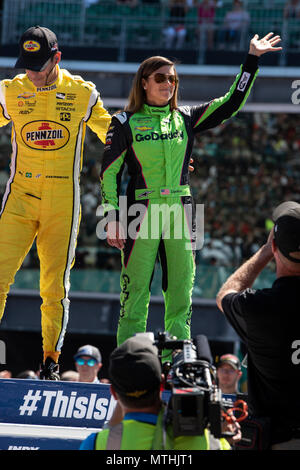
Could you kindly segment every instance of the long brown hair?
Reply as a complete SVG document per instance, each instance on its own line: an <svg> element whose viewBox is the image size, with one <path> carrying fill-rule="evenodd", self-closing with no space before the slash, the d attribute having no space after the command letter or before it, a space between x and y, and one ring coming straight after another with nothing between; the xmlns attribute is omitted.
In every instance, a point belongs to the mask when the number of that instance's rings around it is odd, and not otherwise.
<svg viewBox="0 0 300 470"><path fill-rule="evenodd" d="M170 101L170 109L173 110L177 108L178 79L177 73L175 67L175 63L168 59L164 57L160 56L153 56L143 61L140 66L133 80L132 88L131 89L128 100L128 103L124 110L134 113L140 110L146 101L146 94L142 84L142 79L148 78L153 72L157 70L161 67L166 65L173 66L176 78L177 78L173 95Z"/></svg>

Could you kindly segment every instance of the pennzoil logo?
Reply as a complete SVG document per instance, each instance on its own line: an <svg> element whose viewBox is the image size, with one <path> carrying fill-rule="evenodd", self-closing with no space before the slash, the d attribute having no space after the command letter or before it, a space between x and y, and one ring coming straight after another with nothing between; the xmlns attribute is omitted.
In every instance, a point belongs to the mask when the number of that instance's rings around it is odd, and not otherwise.
<svg viewBox="0 0 300 470"><path fill-rule="evenodd" d="M39 48L41 47L39 43L37 41L29 40L25 42L24 41L23 48L26 52L36 52L41 49Z"/></svg>
<svg viewBox="0 0 300 470"><path fill-rule="evenodd" d="M57 85L55 84L52 85L44 87L39 87L35 90L38 92L44 92L51 91L57 88Z"/></svg>
<svg viewBox="0 0 300 470"><path fill-rule="evenodd" d="M37 150L51 151L60 149L66 145L69 140L70 134L67 128L61 124L53 121L43 120L45 121L35 121L25 124L21 130L21 134L23 141L29 148Z"/></svg>

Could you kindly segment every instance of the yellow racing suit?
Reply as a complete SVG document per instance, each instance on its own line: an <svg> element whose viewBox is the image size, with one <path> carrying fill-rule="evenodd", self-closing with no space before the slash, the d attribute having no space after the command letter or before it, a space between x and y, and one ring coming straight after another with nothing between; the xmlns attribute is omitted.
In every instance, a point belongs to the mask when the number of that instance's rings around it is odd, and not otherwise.
<svg viewBox="0 0 300 470"><path fill-rule="evenodd" d="M40 263L40 292L43 302L41 307L44 360L48 355L57 361L63 342L68 320L69 304L68 295L70 270L74 261L76 241L80 220L80 189L79 182L86 125L90 127L104 143L111 118L105 108L93 83L84 81L81 77L71 75L67 70L59 69L57 80L51 85L38 88L23 73L10 80L3 80L0 85L0 125L3 126L12 121L12 152L9 178L3 198L0 216L0 320L3 315L7 294L16 274L35 239Z"/></svg>

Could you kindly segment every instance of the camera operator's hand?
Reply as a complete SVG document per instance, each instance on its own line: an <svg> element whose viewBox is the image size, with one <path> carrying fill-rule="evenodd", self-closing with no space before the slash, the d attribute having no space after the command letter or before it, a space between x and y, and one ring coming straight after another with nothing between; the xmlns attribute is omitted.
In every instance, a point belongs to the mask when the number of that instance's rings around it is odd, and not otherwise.
<svg viewBox="0 0 300 470"><path fill-rule="evenodd" d="M231 446L233 446L241 440L242 436L241 432L241 428L239 424L234 416L231 416L231 422L229 422L225 420L223 423L222 428L222 432L227 433L225 432L234 433L234 435L230 437L226 437L227 440Z"/></svg>

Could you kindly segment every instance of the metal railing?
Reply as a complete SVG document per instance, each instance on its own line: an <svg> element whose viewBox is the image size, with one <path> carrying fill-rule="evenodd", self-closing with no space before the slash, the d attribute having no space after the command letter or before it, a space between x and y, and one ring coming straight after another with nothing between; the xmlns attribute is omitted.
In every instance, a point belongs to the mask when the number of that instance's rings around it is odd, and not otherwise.
<svg viewBox="0 0 300 470"><path fill-rule="evenodd" d="M247 27L235 34L229 34L224 25L224 17L231 7L232 2L223 1L223 6L216 10L214 21L210 23L199 23L198 14L198 7L189 8L186 13L183 27L185 31L182 43L176 43L176 34L169 29L183 20L169 17L170 9L167 4L138 4L134 7L119 4L115 1L101 1L87 8L83 0L5 0L3 9L1 45L17 43L22 33L29 27L35 24L46 26L56 31L60 45L118 48L118 61L125 61L127 48L138 48L142 49L163 48L190 50L196 51L198 55L198 63L204 63L206 50L230 50L243 51L247 46L248 41L255 32L262 35L270 30L282 36L285 52L300 50L300 19L283 19L284 2L274 1L257 2L248 0L247 5L247 10L250 16L250 21ZM170 34L174 36L172 43Z"/></svg>

